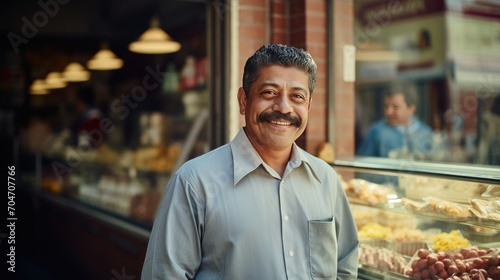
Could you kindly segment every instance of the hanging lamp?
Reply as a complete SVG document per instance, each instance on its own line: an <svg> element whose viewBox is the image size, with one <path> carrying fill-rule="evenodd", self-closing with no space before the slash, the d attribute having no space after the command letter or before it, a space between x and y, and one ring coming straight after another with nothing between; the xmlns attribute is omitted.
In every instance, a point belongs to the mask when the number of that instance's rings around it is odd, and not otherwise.
<svg viewBox="0 0 500 280"><path fill-rule="evenodd" d="M90 78L90 72L85 69L80 63L74 62L70 62L66 67L63 73L62 72L63 77L66 82L84 82L89 80Z"/></svg>
<svg viewBox="0 0 500 280"><path fill-rule="evenodd" d="M149 29L144 32L139 38L138 40L133 42L129 44L129 50L133 52L147 54L163 54L176 52L181 49L181 44L173 40L164 30L160 28L159 20L157 17L153 17L151 21L151 25Z"/></svg>
<svg viewBox="0 0 500 280"><path fill-rule="evenodd" d="M49 93L49 92L43 79L38 79L34 80L30 87L29 92L30 94L37 95L44 95Z"/></svg>
<svg viewBox="0 0 500 280"><path fill-rule="evenodd" d="M51 72L47 75L45 80L46 88L51 89L56 89L63 88L67 86L67 84L64 80L60 72L54 72L56 71L52 72Z"/></svg>
<svg viewBox="0 0 500 280"><path fill-rule="evenodd" d="M101 48L87 63L88 69L102 71L120 69L123 65L123 60L117 57L107 46L107 44L103 44Z"/></svg>

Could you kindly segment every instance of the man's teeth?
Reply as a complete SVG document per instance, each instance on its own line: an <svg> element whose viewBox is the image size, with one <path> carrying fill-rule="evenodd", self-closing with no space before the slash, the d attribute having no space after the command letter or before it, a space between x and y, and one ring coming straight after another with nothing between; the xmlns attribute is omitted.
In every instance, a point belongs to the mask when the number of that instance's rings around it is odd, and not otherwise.
<svg viewBox="0 0 500 280"><path fill-rule="evenodd" d="M271 123L279 125L284 125L288 126L286 125L291 125L291 123L289 122L272 121L271 122Z"/></svg>

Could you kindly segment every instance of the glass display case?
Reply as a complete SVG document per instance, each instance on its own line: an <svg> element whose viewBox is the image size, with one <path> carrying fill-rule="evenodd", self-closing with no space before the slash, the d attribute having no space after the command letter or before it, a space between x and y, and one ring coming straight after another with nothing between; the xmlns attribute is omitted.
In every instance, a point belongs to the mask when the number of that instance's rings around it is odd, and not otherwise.
<svg viewBox="0 0 500 280"><path fill-rule="evenodd" d="M165 114L158 111L142 111L137 117L138 127L136 135L139 144L134 146L117 146L104 142L99 146L85 151L78 147L74 147L62 144L56 147L58 141L49 141L49 148L37 154L25 154L24 162L29 163L30 167L24 166L22 177L24 185L39 188L45 192L68 198L91 207L95 207L108 213L150 228L164 190L172 173L184 162L207 151L210 147L208 138L209 124L208 107L206 101L197 107L195 113ZM205 90L198 89L174 94L184 97L189 95L206 96ZM185 107L181 112L193 111L185 104L178 102L178 107ZM168 98L168 102L172 102L172 98Z"/></svg>
<svg viewBox="0 0 500 280"><path fill-rule="evenodd" d="M363 279L446 279L453 276L467 276L471 277L481 269L487 274L483 279L500 279L500 168L496 166L464 165L447 164L380 158L355 158L346 160L335 160L332 166L340 176L342 184L350 201L358 229L360 240L360 259L359 277ZM444 262L444 266L436 271L433 257L440 258L437 262ZM485 264L478 267L473 264L479 258ZM468 250L463 256L461 250Z"/></svg>

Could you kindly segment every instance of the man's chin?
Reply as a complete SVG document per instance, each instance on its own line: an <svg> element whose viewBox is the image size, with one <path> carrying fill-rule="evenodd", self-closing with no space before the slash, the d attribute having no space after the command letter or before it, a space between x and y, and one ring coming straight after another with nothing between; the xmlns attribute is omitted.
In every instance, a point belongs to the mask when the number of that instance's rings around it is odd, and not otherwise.
<svg viewBox="0 0 500 280"><path fill-rule="evenodd" d="M387 121L391 126L395 126L399 125L397 121L396 120L388 119Z"/></svg>

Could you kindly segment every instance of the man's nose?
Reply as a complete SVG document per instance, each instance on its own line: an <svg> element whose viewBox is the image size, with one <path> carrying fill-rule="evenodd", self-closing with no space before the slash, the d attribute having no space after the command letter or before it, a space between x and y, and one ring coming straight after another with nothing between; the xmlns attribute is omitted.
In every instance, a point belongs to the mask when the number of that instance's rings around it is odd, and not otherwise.
<svg viewBox="0 0 500 280"><path fill-rule="evenodd" d="M393 111L391 107L386 107L385 109L385 113L388 114L392 114Z"/></svg>
<svg viewBox="0 0 500 280"><path fill-rule="evenodd" d="M275 99L274 107L273 105L273 110L278 111L284 114L287 114L292 112L293 110L289 99L287 95L285 94L281 95Z"/></svg>

